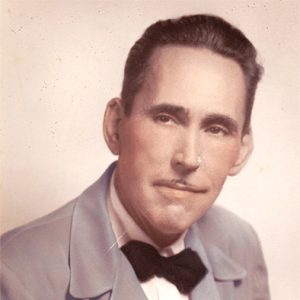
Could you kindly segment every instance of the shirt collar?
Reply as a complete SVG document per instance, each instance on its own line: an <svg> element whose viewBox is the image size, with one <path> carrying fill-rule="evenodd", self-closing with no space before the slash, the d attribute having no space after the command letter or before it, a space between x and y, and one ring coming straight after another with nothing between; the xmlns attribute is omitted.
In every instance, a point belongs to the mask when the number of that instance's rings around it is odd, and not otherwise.
<svg viewBox="0 0 300 300"><path fill-rule="evenodd" d="M125 244L131 240L136 240L144 242L149 244L156 248L162 256L170 256L178 253L184 249L184 238L186 234L186 231L173 243L167 247L162 249L157 245L153 241L137 224L129 214L120 200L117 193L115 186L115 172L114 172L111 179L110 183L108 199L108 209L110 218L112 225L113 230L115 234L119 247L123 246Z"/></svg>

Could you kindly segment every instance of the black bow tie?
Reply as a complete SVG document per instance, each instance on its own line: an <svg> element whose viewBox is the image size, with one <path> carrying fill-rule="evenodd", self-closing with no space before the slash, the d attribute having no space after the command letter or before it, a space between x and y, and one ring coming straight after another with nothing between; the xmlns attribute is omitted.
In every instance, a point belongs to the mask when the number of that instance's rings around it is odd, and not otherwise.
<svg viewBox="0 0 300 300"><path fill-rule="evenodd" d="M176 255L169 257L162 257L155 248L148 244L138 241L131 241L120 248L127 257L135 271L136 275L141 282L145 281L155 275L159 277L163 277L175 285L180 292L187 295L205 275L207 270L197 253L189 248L182 251Z"/></svg>

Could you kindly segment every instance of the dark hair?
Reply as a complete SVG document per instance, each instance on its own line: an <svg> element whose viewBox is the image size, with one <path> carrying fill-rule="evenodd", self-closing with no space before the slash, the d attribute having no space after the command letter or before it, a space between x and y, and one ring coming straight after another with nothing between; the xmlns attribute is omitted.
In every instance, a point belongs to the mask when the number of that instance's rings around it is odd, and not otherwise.
<svg viewBox="0 0 300 300"><path fill-rule="evenodd" d="M130 51L125 65L123 85L121 95L124 105L125 112L128 116L132 109L134 97L143 85L152 54L156 48L166 45L181 45L208 49L225 57L235 60L240 66L243 72L246 84L246 105L244 131L248 129L250 125L251 115L256 88L262 73L262 68L256 61L257 54L256 50L252 44L241 31L219 17L210 15L192 15L183 17L176 19L171 19L159 21L148 27L142 36L133 46Z"/></svg>

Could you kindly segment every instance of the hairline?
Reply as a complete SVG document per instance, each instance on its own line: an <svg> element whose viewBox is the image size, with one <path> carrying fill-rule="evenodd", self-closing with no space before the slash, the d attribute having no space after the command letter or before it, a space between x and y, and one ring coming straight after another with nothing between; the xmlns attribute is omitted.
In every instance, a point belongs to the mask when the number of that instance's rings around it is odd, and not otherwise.
<svg viewBox="0 0 300 300"><path fill-rule="evenodd" d="M136 102L136 98L139 93L143 88L148 80L147 80L155 62L154 60L157 52L163 48L171 47L190 48L202 50L207 50L213 54L218 55L222 57L230 60L236 63L239 67L242 73L243 77L245 93L244 100L243 98L244 104L244 114L245 118L242 130L242 136L249 133L251 126L251 119L246 127L247 104L248 90L245 71L238 60L232 57L214 49L205 45L181 44L179 43L169 42L165 44L158 44L154 47L152 49L151 53L148 58L145 62L143 70L139 75L141 83L138 89L136 90L134 95L131 95L132 99L130 101L129 109L125 110L126 117L130 117L132 111L135 103ZM122 99L123 107L127 104L128 99Z"/></svg>

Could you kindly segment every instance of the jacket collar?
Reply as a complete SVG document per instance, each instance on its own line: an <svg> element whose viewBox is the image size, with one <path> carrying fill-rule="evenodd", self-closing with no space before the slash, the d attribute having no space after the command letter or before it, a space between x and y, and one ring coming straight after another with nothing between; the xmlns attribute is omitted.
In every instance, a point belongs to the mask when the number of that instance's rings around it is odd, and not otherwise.
<svg viewBox="0 0 300 300"><path fill-rule="evenodd" d="M130 265L121 253L119 249L112 229L107 210L106 202L110 179L115 166L115 162L106 171L101 178L90 187L80 196L75 201L70 238L70 294L76 298L90 298L98 296L114 290L112 299L118 299L118 295L122 295L121 291L131 291L136 294L131 299L146 299ZM208 269L208 273L204 279L198 285L192 293L192 299L220 299L216 288L215 281L237 280L242 278L246 275L246 271L236 262L215 245L208 243L202 242L204 237L201 231L201 222L194 224L187 233L185 240L186 247L190 247L197 252Z"/></svg>
<svg viewBox="0 0 300 300"><path fill-rule="evenodd" d="M70 242L70 294L76 298L85 298L94 297L107 292L112 289L115 276L120 255L111 226L107 212L106 203L105 199L108 191L110 177L115 165L111 165L106 171L103 176L77 198L73 214Z"/></svg>
<svg viewBox="0 0 300 300"><path fill-rule="evenodd" d="M208 258L211 264L214 278L218 281L235 281L243 279L247 274L246 270L237 262L230 257L226 254L219 248L212 244L208 244L206 249Z"/></svg>
<svg viewBox="0 0 300 300"><path fill-rule="evenodd" d="M215 245L206 242L205 237L201 229L201 221L194 224L190 229L185 239L185 243L186 247L189 247L196 251L201 258L208 271L206 275L200 283L194 289L191 294L191 299L200 299L221 300L216 283L225 281L240 280L246 275L246 270ZM227 300L232 299L227 296Z"/></svg>

